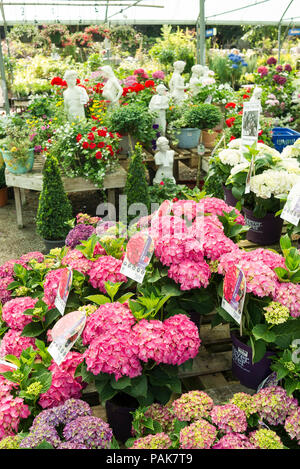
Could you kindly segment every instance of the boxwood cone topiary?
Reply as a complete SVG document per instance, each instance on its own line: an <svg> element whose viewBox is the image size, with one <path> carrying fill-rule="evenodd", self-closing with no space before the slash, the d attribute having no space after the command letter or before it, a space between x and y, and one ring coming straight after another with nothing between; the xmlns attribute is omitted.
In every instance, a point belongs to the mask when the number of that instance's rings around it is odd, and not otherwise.
<svg viewBox="0 0 300 469"><path fill-rule="evenodd" d="M45 163L43 171L43 187L39 199L39 204L36 223L37 227L37 232L43 239L50 240L64 240L70 230L66 223L72 218L72 207L64 190L57 159L52 156L48 156Z"/></svg>
<svg viewBox="0 0 300 469"><path fill-rule="evenodd" d="M137 203L142 203L146 206L149 212L150 204L150 197L147 180L146 179L146 173L142 158L142 146L138 143L135 147L134 151L130 157L130 161L125 188L125 193L127 197L127 207L129 208L132 204ZM128 222L135 217L135 216L128 217Z"/></svg>

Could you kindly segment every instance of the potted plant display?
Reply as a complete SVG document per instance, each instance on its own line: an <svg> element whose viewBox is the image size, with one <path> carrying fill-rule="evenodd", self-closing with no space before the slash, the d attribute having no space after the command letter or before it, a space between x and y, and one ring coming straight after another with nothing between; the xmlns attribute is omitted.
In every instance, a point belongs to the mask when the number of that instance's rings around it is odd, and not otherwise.
<svg viewBox="0 0 300 469"><path fill-rule="evenodd" d="M65 239L69 231L69 227L67 223L72 217L72 208L70 203L64 190L57 159L52 156L48 156L43 169L43 187L40 195L36 221L37 229L37 233L43 238L47 252L49 252L52 248L64 246Z"/></svg>
<svg viewBox="0 0 300 469"><path fill-rule="evenodd" d="M184 105L181 117L170 124L170 128L174 129L176 137L179 141L178 146L180 148L194 148L198 145L202 129L212 129L221 121L222 115L220 111L217 107L204 102L203 104L193 105Z"/></svg>
<svg viewBox="0 0 300 469"><path fill-rule="evenodd" d="M156 137L156 133L153 128L154 114L148 111L143 105L136 103L129 103L128 105L124 105L115 108L108 114L106 124L109 129L113 132L117 132L122 135L123 138L120 144L122 153L126 154L130 151L132 153L138 140L142 144L147 145L151 145L151 143Z"/></svg>
<svg viewBox="0 0 300 469"><path fill-rule="evenodd" d="M28 130L24 124L22 119L18 117L13 117L5 127L6 135L5 139L2 140L1 145L1 151L7 170L14 174L23 174L32 170L34 162L34 149L30 140Z"/></svg>

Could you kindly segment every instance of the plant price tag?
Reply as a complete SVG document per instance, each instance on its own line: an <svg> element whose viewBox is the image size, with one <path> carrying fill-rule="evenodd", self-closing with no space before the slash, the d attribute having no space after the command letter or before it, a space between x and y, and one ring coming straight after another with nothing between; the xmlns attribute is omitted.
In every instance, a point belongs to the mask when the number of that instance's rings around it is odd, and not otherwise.
<svg viewBox="0 0 300 469"><path fill-rule="evenodd" d="M78 339L82 333L85 326L86 320L86 314L81 311L74 311L62 317L55 325L51 331L52 341L51 345L48 347L48 351L57 365L61 364L65 358L67 354L71 349L74 344Z"/></svg>
<svg viewBox="0 0 300 469"><path fill-rule="evenodd" d="M291 223L296 226L298 225L300 218L300 183L297 183L291 190L289 194L285 205L283 209L281 214L281 218L285 220L289 223Z"/></svg>
<svg viewBox="0 0 300 469"><path fill-rule="evenodd" d="M56 307L59 311L63 317L64 313L71 288L72 285L73 275L72 269L68 268L66 268L62 273L58 288L57 293L55 300L55 305Z"/></svg>
<svg viewBox="0 0 300 469"><path fill-rule="evenodd" d="M245 276L242 270L237 266L233 266L228 269L225 275L223 289L222 308L232 316L240 326L241 321L244 303L246 292L246 281Z"/></svg>
<svg viewBox="0 0 300 469"><path fill-rule="evenodd" d="M142 232L138 232L133 235L127 244L126 253L124 260L121 267L120 272L121 273L139 283L142 283L146 272L146 268L150 262L152 256L154 251L154 244L151 236L147 233Z"/></svg>
<svg viewBox="0 0 300 469"><path fill-rule="evenodd" d="M8 372L8 371L12 372L18 369L18 367L14 364L1 359L0 360L0 373Z"/></svg>

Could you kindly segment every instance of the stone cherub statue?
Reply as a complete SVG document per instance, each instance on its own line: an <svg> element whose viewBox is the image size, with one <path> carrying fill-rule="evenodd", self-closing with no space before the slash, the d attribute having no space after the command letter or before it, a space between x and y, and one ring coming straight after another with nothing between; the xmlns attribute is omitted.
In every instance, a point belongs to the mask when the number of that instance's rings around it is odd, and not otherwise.
<svg viewBox="0 0 300 469"><path fill-rule="evenodd" d="M63 92L64 102L64 107L69 121L73 121L75 119L85 119L85 114L84 105L88 103L89 98L87 93L85 89L81 86L77 86L76 82L77 78L77 72L73 70L67 70L64 76L64 80L67 82L68 88Z"/></svg>
<svg viewBox="0 0 300 469"><path fill-rule="evenodd" d="M184 78L180 75L183 73L186 63L183 61L177 61L173 64L174 70L174 71L170 81L169 84L172 99L173 98L175 102L175 103L179 105L182 104L185 99L187 99L187 93L186 95L185 90L189 85L184 83Z"/></svg>
<svg viewBox="0 0 300 469"><path fill-rule="evenodd" d="M204 66L199 64L196 64L191 68L192 74L189 84L189 88L192 96L196 96L200 90L199 85L203 84L202 83L202 79L204 75Z"/></svg>
<svg viewBox="0 0 300 469"><path fill-rule="evenodd" d="M119 106L119 100L123 92L123 90L110 65L106 65L101 67L101 71L104 78L108 78L103 88L102 96L105 100L110 101L111 106Z"/></svg>
<svg viewBox="0 0 300 469"><path fill-rule="evenodd" d="M152 97L149 104L149 110L156 112L159 116L155 119L154 124L160 125L162 135L165 135L166 131L166 110L169 106L169 96L168 91L164 84L159 84L156 88L157 94Z"/></svg>
<svg viewBox="0 0 300 469"><path fill-rule="evenodd" d="M167 138L163 136L158 138L156 143L158 151L154 155L155 163L158 167L153 183L159 184L162 180L166 178L171 179L175 184L175 178L173 177L174 151L169 148L169 142Z"/></svg>
<svg viewBox="0 0 300 469"><path fill-rule="evenodd" d="M262 88L255 86L253 93L250 99L250 103L255 104L259 104L260 108L260 112L262 112L261 102Z"/></svg>

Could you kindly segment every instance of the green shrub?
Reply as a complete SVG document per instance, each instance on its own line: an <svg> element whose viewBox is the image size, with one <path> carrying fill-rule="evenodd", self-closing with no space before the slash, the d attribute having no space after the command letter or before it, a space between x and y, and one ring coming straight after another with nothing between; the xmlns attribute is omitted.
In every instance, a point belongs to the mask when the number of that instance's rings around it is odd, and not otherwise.
<svg viewBox="0 0 300 469"><path fill-rule="evenodd" d="M140 144L136 144L134 152L130 156L130 161L125 188L125 193L127 197L127 207L129 208L132 204L137 203L142 203L146 206L149 212L150 204L150 198L147 180L146 177L146 170L143 161L142 152L142 148ZM136 216L128 216L128 222Z"/></svg>
<svg viewBox="0 0 300 469"><path fill-rule="evenodd" d="M119 133L122 135L129 134L134 137L142 143L147 144L156 138L156 133L153 128L154 115L149 111L142 104L131 103L130 104L117 107L108 115L106 124L110 131Z"/></svg>
<svg viewBox="0 0 300 469"><path fill-rule="evenodd" d="M48 156L45 163L43 171L43 187L39 199L39 204L36 223L37 227L37 232L43 239L50 240L60 240L65 238L69 231L69 227L67 223L72 217L72 207L64 190L59 168L57 159L52 156Z"/></svg>
<svg viewBox="0 0 300 469"><path fill-rule="evenodd" d="M222 118L222 114L218 107L207 103L197 105L189 106L184 109L182 117L176 121L172 122L172 126L175 128L190 128L207 129L211 129L215 127L220 122Z"/></svg>

